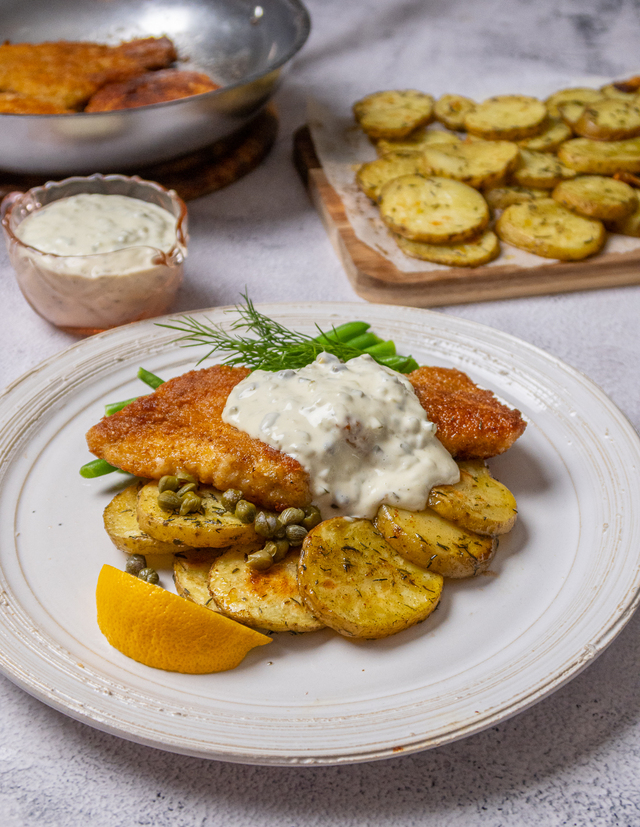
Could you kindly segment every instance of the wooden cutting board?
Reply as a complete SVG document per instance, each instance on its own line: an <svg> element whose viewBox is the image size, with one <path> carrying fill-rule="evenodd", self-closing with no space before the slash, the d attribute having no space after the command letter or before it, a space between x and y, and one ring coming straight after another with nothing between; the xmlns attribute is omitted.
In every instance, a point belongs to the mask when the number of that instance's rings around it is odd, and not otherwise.
<svg viewBox="0 0 640 827"><path fill-rule="evenodd" d="M416 272L403 272L382 255L358 239L348 219L341 199L329 183L317 157L309 129L305 125L294 134L294 162L326 229L332 243L357 294L368 301L409 306L427 307L611 287L640 283L640 239L638 249L629 252L602 254L577 262L551 262L527 268L510 264L469 268L453 268Z"/></svg>

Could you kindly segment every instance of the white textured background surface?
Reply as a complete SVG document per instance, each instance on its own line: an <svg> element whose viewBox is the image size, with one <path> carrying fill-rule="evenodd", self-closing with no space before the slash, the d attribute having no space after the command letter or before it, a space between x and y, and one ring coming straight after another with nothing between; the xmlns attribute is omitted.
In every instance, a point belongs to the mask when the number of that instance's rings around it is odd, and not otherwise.
<svg viewBox="0 0 640 827"><path fill-rule="evenodd" d="M538 706L478 736L425 754L352 767L309 769L244 767L181 757L132 744L80 725L34 700L0 678L0 826L5 827L52 827L148 825L184 827L347 827L356 826L521 827L544 825L640 827L640 616L635 617L611 647L577 679ZM290 163L291 134L303 121L306 94L347 103L377 88L415 86L437 94L452 91L473 96L476 85L494 79L497 92L555 89L588 72L619 78L640 71L640 3L629 0L431 0L351 0L308 0L314 32L277 96L281 124L278 144L263 166L231 188L191 203L191 254L177 311L236 302L245 284L254 300L356 299ZM503 329L556 354L600 384L638 428L640 424L640 327L640 288L632 288L443 308L441 312L459 315ZM1 385L75 340L49 327L29 310L14 283L4 250L0 254L2 348Z"/></svg>

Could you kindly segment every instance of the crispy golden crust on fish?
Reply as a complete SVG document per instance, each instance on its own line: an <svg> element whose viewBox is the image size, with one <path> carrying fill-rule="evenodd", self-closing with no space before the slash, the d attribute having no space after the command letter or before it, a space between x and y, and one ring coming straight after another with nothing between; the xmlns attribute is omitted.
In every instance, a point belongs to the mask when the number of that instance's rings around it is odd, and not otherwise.
<svg viewBox="0 0 640 827"><path fill-rule="evenodd" d="M438 426L437 435L444 446L453 456L462 459L484 459L503 453L520 437L527 426L519 411L510 408L498 401L492 392L480 388L464 373L455 369L436 367L421 367L407 376L428 416Z"/></svg>
<svg viewBox="0 0 640 827"><path fill-rule="evenodd" d="M117 51L134 60L143 70L156 70L165 68L171 65L178 57L176 49L173 43L168 37L156 37L143 38L124 42L115 47Z"/></svg>
<svg viewBox="0 0 640 827"><path fill-rule="evenodd" d="M85 109L86 112L102 112L134 108L183 98L215 90L218 86L202 73L167 69L158 71L153 71L124 82L107 84L91 97Z"/></svg>
<svg viewBox="0 0 640 827"><path fill-rule="evenodd" d="M154 393L139 399L114 415L105 418L88 432L87 441L90 451L109 462L133 474L150 480L184 469L202 481L222 490L232 487L241 490L248 499L264 507L281 510L288 506L304 506L311 502L308 475L297 461L223 422L221 415L231 389L249 374L249 370L219 365L205 369L189 372L165 383Z"/></svg>
<svg viewBox="0 0 640 827"><path fill-rule="evenodd" d="M123 81L139 75L152 68L161 68L170 64L176 56L172 43L166 38L148 38L143 40L131 41L115 47L97 43L62 41L38 43L4 43L0 45L0 91L17 93L41 100L46 104L63 109L80 109L99 88L108 83Z"/></svg>
<svg viewBox="0 0 640 827"><path fill-rule="evenodd" d="M31 96L13 92L0 92L0 113L5 114L66 114L74 111Z"/></svg>

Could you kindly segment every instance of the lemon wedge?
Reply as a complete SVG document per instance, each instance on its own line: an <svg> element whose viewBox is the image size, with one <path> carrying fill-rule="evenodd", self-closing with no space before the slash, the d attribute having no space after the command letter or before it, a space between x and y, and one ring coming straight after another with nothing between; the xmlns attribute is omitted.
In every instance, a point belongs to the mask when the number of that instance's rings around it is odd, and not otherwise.
<svg viewBox="0 0 640 827"><path fill-rule="evenodd" d="M210 610L108 565L104 565L99 575L96 592L98 626L110 644L128 657L148 666L169 671L192 674L220 672L235 668L253 648L270 643L271 638Z"/></svg>

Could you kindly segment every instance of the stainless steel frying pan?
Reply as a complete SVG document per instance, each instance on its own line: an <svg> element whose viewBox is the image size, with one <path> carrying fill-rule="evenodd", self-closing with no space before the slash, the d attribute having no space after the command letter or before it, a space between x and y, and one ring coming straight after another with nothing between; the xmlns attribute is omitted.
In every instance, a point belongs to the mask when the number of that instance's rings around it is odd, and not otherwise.
<svg viewBox="0 0 640 827"><path fill-rule="evenodd" d="M88 40L115 44L132 38L167 35L175 42L184 68L195 68L205 72L224 88L190 98L128 110L104 113L60 115L0 115L0 169L18 173L58 174L126 171L142 165L168 160L227 136L247 122L273 95L283 67L304 44L310 29L309 15L299 0L28 0L0 0L0 41L33 42L56 40Z"/></svg>

